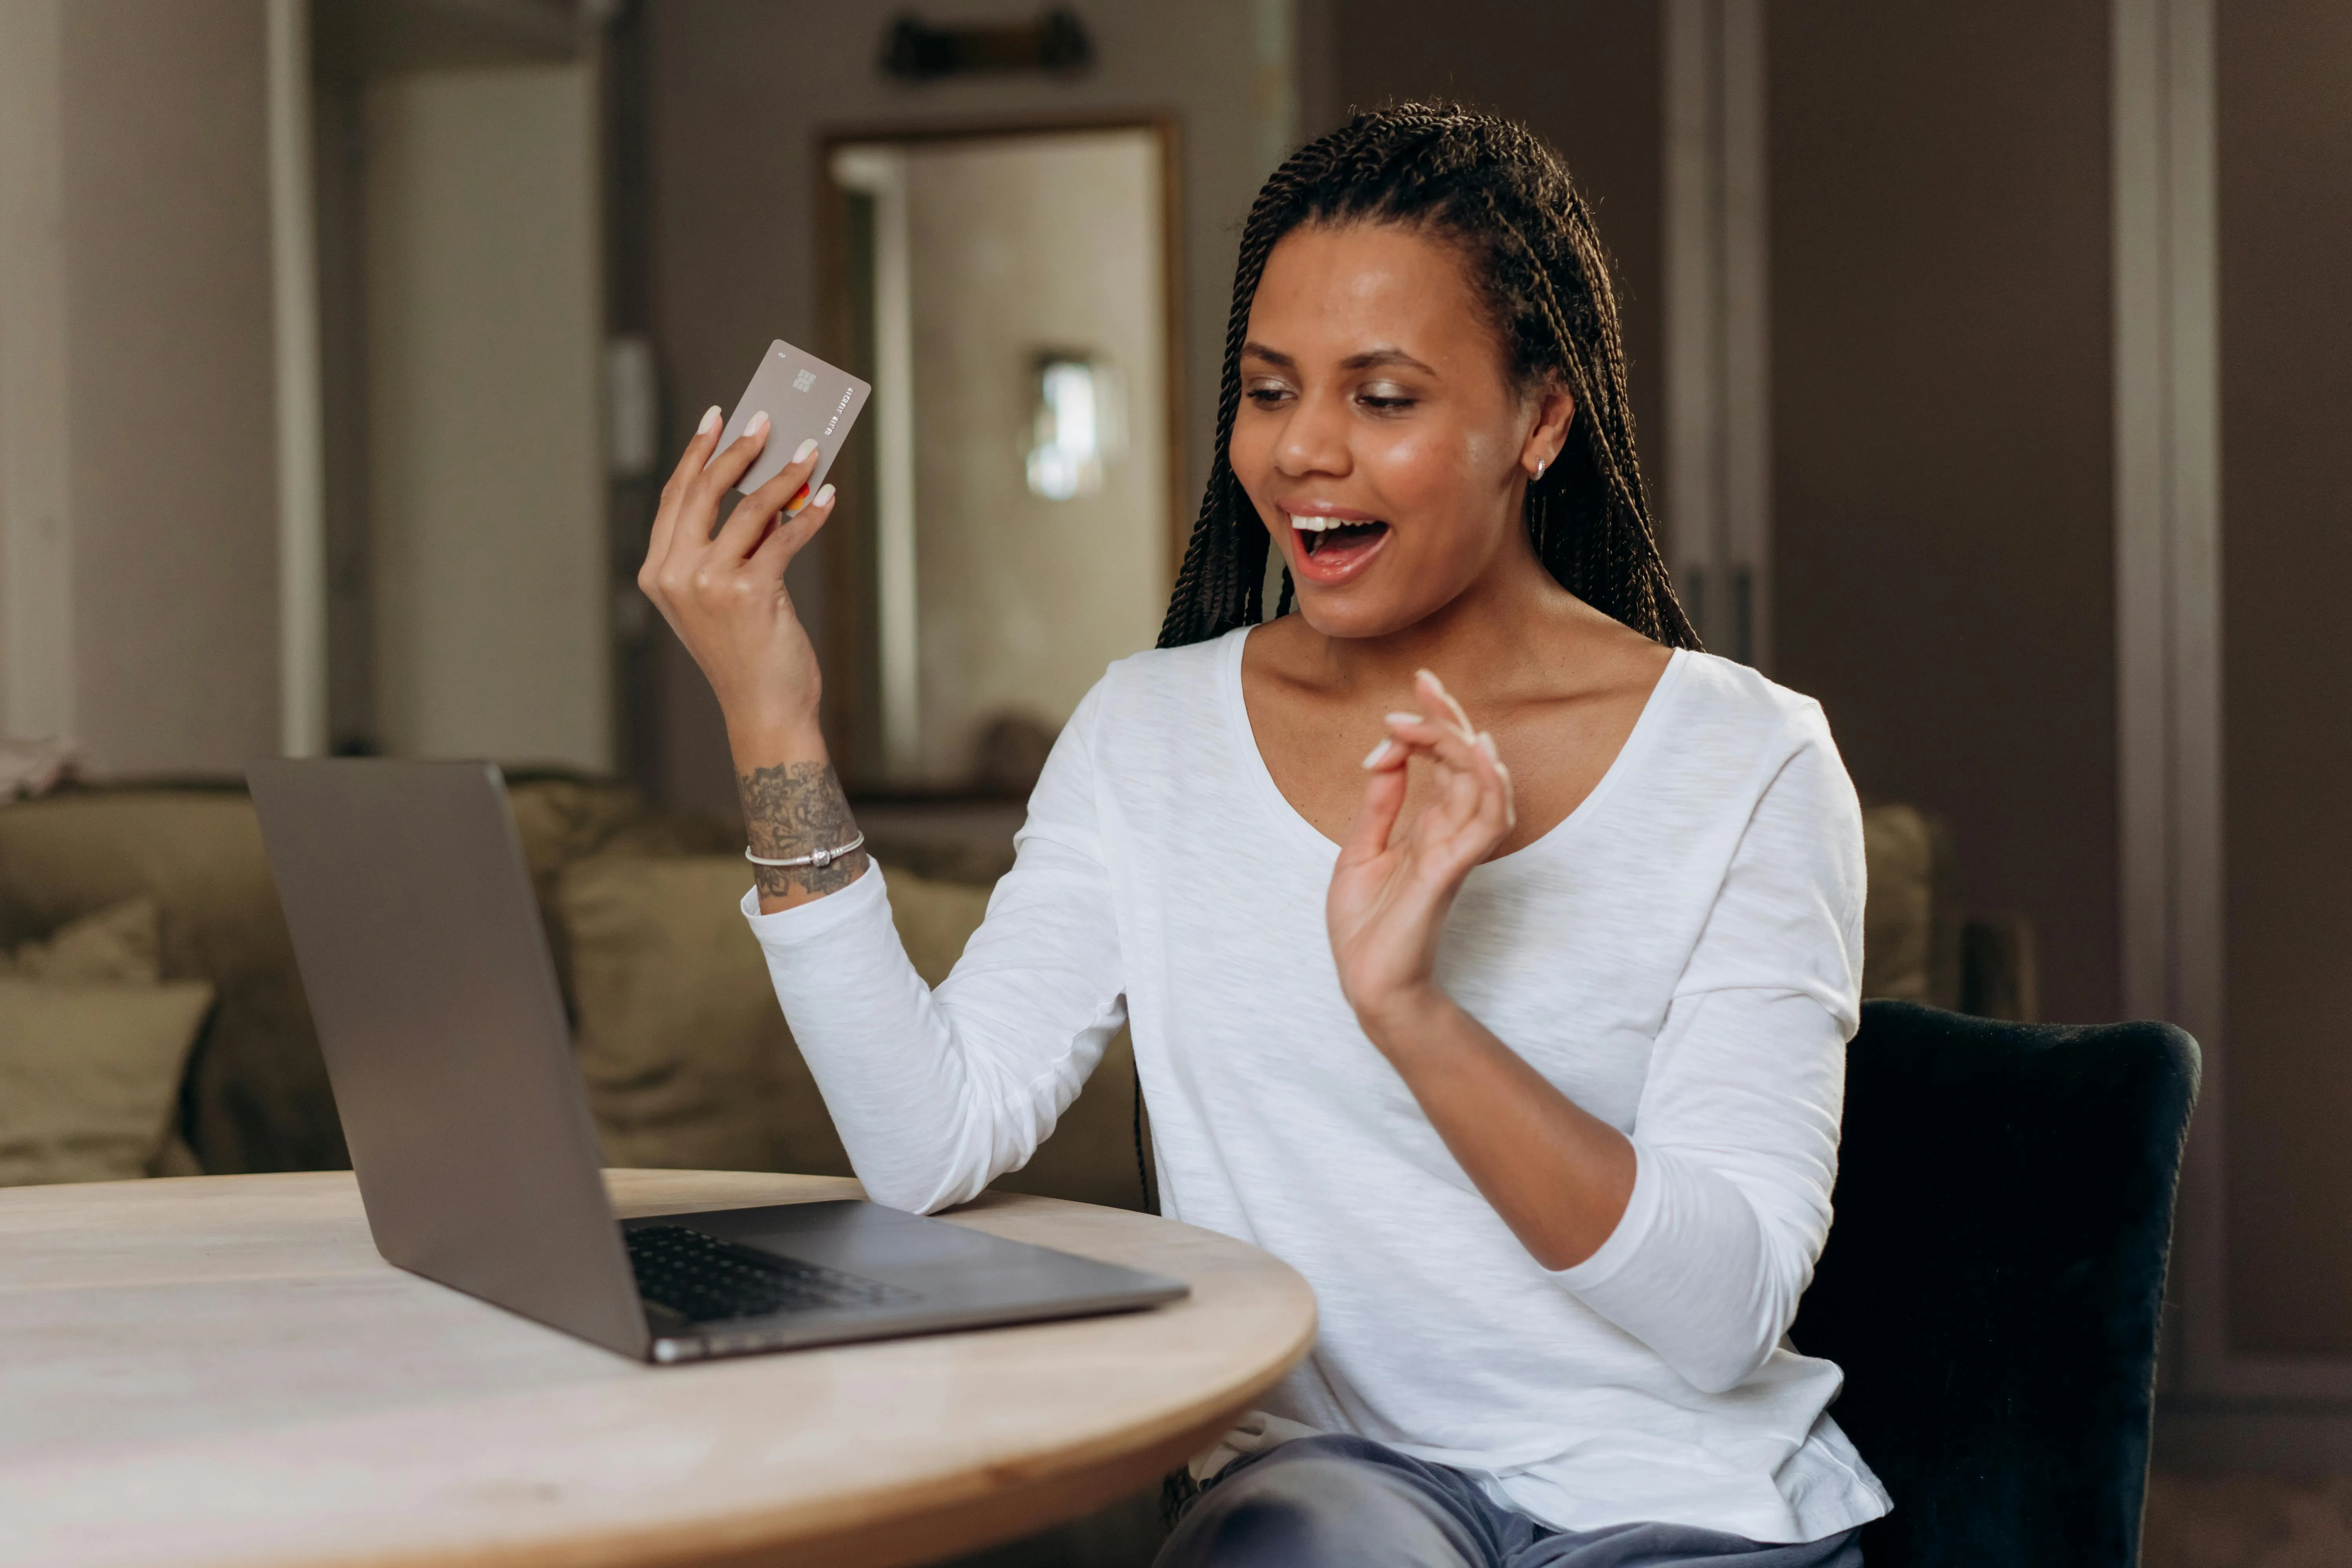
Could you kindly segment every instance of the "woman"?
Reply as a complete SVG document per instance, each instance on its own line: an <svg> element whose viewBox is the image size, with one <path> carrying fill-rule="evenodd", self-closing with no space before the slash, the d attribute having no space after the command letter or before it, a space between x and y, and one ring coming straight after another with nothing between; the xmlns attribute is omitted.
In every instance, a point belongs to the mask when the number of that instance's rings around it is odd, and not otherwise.
<svg viewBox="0 0 2352 1568"><path fill-rule="evenodd" d="M1164 1212L1269 1248L1311 1280L1323 1314L1318 1349L1194 1473L1206 1486L1163 1552L1162 1563L1853 1566L1855 1528L1888 1507L1881 1487L1824 1411L1841 1374L1782 1342L1829 1226L1845 1043L1856 1023L1863 884L1858 807L1817 706L1699 650L1657 555L1633 455L1614 303L1588 210L1553 154L1518 126L1412 104L1368 114L1294 155L1265 187L1245 226L1223 379L1216 461L1158 649L1113 665L1062 731L985 922L936 994L908 964L817 731L819 671L780 577L831 510L832 487L803 500L807 451L710 535L718 500L754 458L763 429L715 456L715 408L669 481L641 581L709 677L725 710L755 856L767 859L746 902L783 1007L870 1195L919 1212L964 1201L1032 1154L1125 1022L1151 1111ZM1269 546L1285 571L1278 618L1256 626Z"/></svg>

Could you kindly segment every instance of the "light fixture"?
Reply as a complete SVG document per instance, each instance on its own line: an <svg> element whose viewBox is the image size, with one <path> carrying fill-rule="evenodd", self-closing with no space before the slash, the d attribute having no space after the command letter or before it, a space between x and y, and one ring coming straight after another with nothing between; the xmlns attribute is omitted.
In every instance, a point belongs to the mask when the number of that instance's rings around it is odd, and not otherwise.
<svg viewBox="0 0 2352 1568"><path fill-rule="evenodd" d="M1098 491L1102 486L1104 455L1114 417L1107 378L1097 363L1086 357L1059 353L1041 354L1036 363L1036 404L1026 462L1027 487L1041 498L1061 500Z"/></svg>

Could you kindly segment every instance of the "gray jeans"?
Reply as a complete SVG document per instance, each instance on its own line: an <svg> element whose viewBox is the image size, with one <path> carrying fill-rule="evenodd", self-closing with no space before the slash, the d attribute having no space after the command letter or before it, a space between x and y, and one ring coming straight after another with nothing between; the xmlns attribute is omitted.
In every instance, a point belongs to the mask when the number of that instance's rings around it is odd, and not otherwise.
<svg viewBox="0 0 2352 1568"><path fill-rule="evenodd" d="M1156 1561L1156 1568L1862 1568L1856 1531L1801 1544L1761 1544L1733 1535L1680 1525L1633 1522L1580 1532L1553 1532L1527 1515L1495 1503L1460 1471L1416 1460L1364 1437L1328 1435L1293 1440L1234 1462L1189 1506Z"/></svg>

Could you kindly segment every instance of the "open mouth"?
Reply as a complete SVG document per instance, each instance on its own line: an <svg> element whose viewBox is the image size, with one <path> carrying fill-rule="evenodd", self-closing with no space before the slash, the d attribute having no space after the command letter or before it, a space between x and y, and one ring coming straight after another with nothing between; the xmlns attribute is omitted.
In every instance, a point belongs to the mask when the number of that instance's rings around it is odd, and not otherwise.
<svg viewBox="0 0 2352 1568"><path fill-rule="evenodd" d="M1290 520L1298 546L1301 567L1309 576L1323 582L1337 582L1351 576L1375 555L1390 532L1390 525L1381 521L1292 514Z"/></svg>

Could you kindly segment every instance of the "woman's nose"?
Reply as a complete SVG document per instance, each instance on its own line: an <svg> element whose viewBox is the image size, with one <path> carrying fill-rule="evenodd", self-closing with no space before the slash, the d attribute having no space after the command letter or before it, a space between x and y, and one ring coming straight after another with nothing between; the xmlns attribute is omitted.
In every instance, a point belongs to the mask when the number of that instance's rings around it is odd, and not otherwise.
<svg viewBox="0 0 2352 1568"><path fill-rule="evenodd" d="M1302 396L1285 423L1273 454L1276 466L1286 477L1296 478L1317 474L1344 475L1350 468L1343 412L1329 398Z"/></svg>

